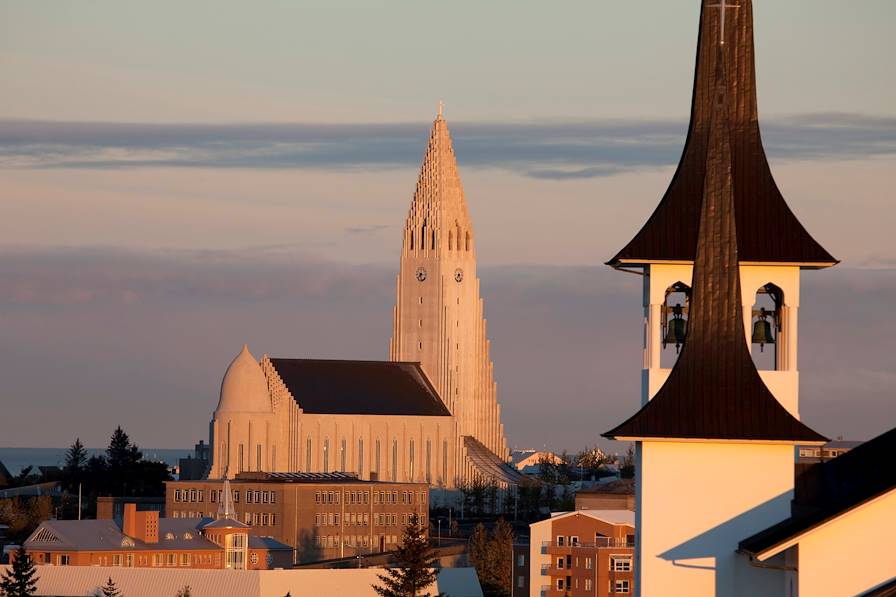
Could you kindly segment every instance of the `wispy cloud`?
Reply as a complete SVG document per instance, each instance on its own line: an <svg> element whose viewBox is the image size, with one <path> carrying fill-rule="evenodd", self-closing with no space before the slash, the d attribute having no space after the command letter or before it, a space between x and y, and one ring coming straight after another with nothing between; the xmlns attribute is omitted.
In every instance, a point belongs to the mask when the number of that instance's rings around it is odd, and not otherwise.
<svg viewBox="0 0 896 597"><path fill-rule="evenodd" d="M162 124L94 123L0 120L0 167L105 169L150 167L282 169L287 168L341 169L416 165L420 161L428 129L428 123L356 124ZM459 160L463 166L509 168L532 177L556 180L608 176L624 171L673 165L680 155L686 129L684 121L652 120L628 121L578 121L574 122L461 123L451 124ZM845 159L896 153L896 118L873 117L854 114L816 114L764 120L763 134L766 147L771 156L786 159Z"/></svg>

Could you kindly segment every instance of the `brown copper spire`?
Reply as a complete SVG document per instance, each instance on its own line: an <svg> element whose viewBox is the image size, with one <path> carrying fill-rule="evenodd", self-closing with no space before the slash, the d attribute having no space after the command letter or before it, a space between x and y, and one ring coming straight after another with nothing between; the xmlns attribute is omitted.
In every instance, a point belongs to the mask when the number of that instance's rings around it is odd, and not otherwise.
<svg viewBox="0 0 896 597"><path fill-rule="evenodd" d="M604 435L616 439L668 438L685 439L748 440L783 442L823 442L827 440L792 416L768 390L755 367L746 343L742 313L735 198L737 185L732 166L731 124L728 115L732 102L723 62L716 62L714 93L705 99L708 114L705 154L700 161L706 164L699 208L699 226L693 275L693 286L688 334L681 354L667 380L652 400L631 418ZM725 50L720 44L715 50L721 55Z"/></svg>
<svg viewBox="0 0 896 597"><path fill-rule="evenodd" d="M724 61L728 76L725 83L728 100L728 120L730 128L730 170L735 183L734 198L740 262L792 263L807 267L822 267L835 264L836 260L810 236L788 207L773 179L761 141L758 119L754 57L752 0L743 0L723 6L716 0L703 0L690 124L684 151L674 178L659 205L641 230L608 264L613 265L668 261L689 262L694 260L706 163L707 148L715 91L714 75L719 62ZM724 43L720 32L723 21L725 26ZM724 20L720 18L722 9L725 14Z"/></svg>

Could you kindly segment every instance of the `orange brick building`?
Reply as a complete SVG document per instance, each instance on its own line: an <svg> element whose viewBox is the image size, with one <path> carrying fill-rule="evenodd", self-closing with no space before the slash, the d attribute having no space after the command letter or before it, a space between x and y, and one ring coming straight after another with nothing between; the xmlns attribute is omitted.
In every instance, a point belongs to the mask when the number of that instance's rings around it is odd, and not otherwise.
<svg viewBox="0 0 896 597"><path fill-rule="evenodd" d="M217 518L191 519L159 518L159 511L136 511L136 504L125 504L122 525L111 519L89 520L50 520L43 522L25 542L24 546L37 565L76 566L103 566L211 569L266 569L292 566L292 548L269 537L250 534L248 526L227 516Z"/></svg>
<svg viewBox="0 0 896 597"><path fill-rule="evenodd" d="M627 510L579 510L574 512L556 513L549 519L530 525L530 544L514 546L513 577L513 597L533 596L538 597L582 596L605 597L634 594L633 556L634 548L634 512Z"/></svg>

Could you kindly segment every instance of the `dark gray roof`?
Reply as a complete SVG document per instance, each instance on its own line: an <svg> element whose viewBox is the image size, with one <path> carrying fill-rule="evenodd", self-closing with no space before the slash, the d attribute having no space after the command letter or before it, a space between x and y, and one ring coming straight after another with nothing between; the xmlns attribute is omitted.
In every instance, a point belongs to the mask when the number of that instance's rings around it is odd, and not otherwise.
<svg viewBox="0 0 896 597"><path fill-rule="evenodd" d="M893 462L893 455L896 451L896 427L827 462L815 464L807 473L812 476L811 485L815 487L814 494L804 499L801 495L801 512L740 542L739 550L753 555L765 552L846 513L864 503L896 488L896 467Z"/></svg>
<svg viewBox="0 0 896 597"><path fill-rule="evenodd" d="M753 32L752 0L739 0L739 8L726 13L725 49L719 53L720 32L718 10L707 10L719 0L703 0L699 32L690 124L681 161L668 189L654 212L639 232L609 263L614 265L655 261L694 261L700 218L700 207L703 183L707 167L706 152L710 135L709 126L716 97L714 77L718 63L724 59L731 77L726 81L727 98L731 107L731 150L727 161L736 182L733 199L736 212L737 244L741 262L799 263L805 267L822 267L834 264L836 260L808 233L787 205L773 178L761 141L757 106Z"/></svg>
<svg viewBox="0 0 896 597"><path fill-rule="evenodd" d="M718 59L713 109L708 128L705 178L703 182L688 331L680 356L666 381L653 398L633 416L604 435L614 439L660 438L746 440L820 443L828 440L799 421L784 408L763 382L751 357L744 334L734 197L735 184L731 164L731 144L728 113L730 103L724 60Z"/></svg>
<svg viewBox="0 0 896 597"><path fill-rule="evenodd" d="M95 551L120 550L124 549L137 551L144 550L174 549L183 550L201 550L218 549L218 546L204 538L197 527L201 519L159 518L159 542L154 544L127 537L114 520L49 520L42 523L24 544L29 549L57 550L64 549ZM172 539L165 538L171 532ZM133 545L124 545L132 541Z"/></svg>
<svg viewBox="0 0 896 597"><path fill-rule="evenodd" d="M423 416L450 416L449 412L428 379L419 363L404 362L295 359L271 358L270 361L299 406L307 413L320 414L418 415Z"/></svg>
<svg viewBox="0 0 896 597"><path fill-rule="evenodd" d="M468 458L474 466L477 472L499 483L506 483L510 485L515 485L520 483L525 476L514 467L503 461L483 444L471 436L463 436L465 450Z"/></svg>

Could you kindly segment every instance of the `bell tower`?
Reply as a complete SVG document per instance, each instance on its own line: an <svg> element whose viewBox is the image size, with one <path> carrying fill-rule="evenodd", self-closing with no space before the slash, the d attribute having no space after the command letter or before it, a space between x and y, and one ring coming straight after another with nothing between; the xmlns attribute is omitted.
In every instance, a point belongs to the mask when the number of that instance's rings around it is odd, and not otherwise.
<svg viewBox="0 0 896 597"><path fill-rule="evenodd" d="M431 130L421 169L403 233L390 359L394 361L419 361L451 413L457 418L459 435L473 438L502 460L507 459L507 448L498 405L477 273L474 232L458 171L450 134L440 110Z"/></svg>
<svg viewBox="0 0 896 597"><path fill-rule="evenodd" d="M755 568L735 553L738 541L789 516L794 477L795 443L821 444L827 439L800 423L797 331L801 270L831 267L837 261L811 237L789 209L774 181L761 142L757 106L751 0L729 3L703 0L690 124L680 164L662 200L641 230L608 264L615 268L643 274L644 333L641 410L604 436L636 443L636 585L641 595L694 595L787 594L787 562L777 562L777 570ZM676 469L683 461L698 468L700 478L676 488Z"/></svg>

